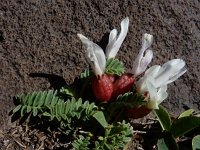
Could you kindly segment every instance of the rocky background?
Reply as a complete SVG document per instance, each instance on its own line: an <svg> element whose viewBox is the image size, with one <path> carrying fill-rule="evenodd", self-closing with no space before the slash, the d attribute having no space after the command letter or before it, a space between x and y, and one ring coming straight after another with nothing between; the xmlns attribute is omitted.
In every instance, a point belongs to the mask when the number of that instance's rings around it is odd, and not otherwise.
<svg viewBox="0 0 200 150"><path fill-rule="evenodd" d="M2 0L0 4L0 129L5 129L10 127L8 113L13 109L13 95L35 91L45 90L50 87L52 83L61 86L64 82L69 83L73 82L74 78L80 74L88 65L85 60L84 51L85 50L77 36L77 32L83 34L104 48L107 43L108 33L114 28L120 29L120 21L127 16L130 18L130 25L128 34L118 54L118 58L123 61L128 69L131 69L132 64L141 46L142 33L151 33L154 37L154 42L152 48L154 52L154 58L151 65L158 64L162 64L170 59L177 58L181 58L186 61L188 70L179 80L169 86L169 97L163 104L169 109L172 114L176 115L185 109L189 108L200 109L200 13L200 2L197 0L156 0L152 1L146 0L116 0L110 1L88 0L77 1L69 0ZM48 80L47 77L53 77L53 79ZM41 73L39 76L32 73Z"/></svg>

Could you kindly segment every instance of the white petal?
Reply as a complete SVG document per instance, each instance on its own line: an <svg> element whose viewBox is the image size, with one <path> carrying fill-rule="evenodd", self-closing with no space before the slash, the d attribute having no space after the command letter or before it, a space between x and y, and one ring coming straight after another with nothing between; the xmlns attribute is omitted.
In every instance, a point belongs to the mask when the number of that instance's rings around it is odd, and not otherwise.
<svg viewBox="0 0 200 150"><path fill-rule="evenodd" d="M110 58L114 58L116 55L118 51L126 36L128 31L129 22L129 18L127 16L126 18L122 20L121 25L121 31L118 37L116 38L116 35L117 33L115 28L113 32L113 29L111 32L113 33L110 33L109 42L106 48L106 55L108 59ZM114 36L115 38L113 38Z"/></svg>
<svg viewBox="0 0 200 150"><path fill-rule="evenodd" d="M147 87L149 94L150 98L149 96L149 101L147 103L147 108L152 109L158 109L159 102L158 98L157 91L156 87L152 84L150 80L147 80Z"/></svg>
<svg viewBox="0 0 200 150"><path fill-rule="evenodd" d="M144 93L147 91L148 91L146 83L147 77L143 76L145 77L140 78L136 83L136 85L137 91L143 94Z"/></svg>
<svg viewBox="0 0 200 150"><path fill-rule="evenodd" d="M144 72L151 61L153 57L153 52L149 48L151 45L153 41L153 36L149 34L144 33L146 34L143 35L142 42L142 47L136 59L133 64L132 73L133 73L135 77L139 76L140 74Z"/></svg>
<svg viewBox="0 0 200 150"><path fill-rule="evenodd" d="M168 94L166 91L167 91L167 87L166 85L161 87L158 89L156 88L152 82L154 80L147 80L147 85L150 97L149 101L147 103L147 108L152 109L159 109L159 107L158 107L161 102L167 98Z"/></svg>
<svg viewBox="0 0 200 150"><path fill-rule="evenodd" d="M157 93L157 97L158 99L157 100L159 104L168 97L168 93L166 92L167 90L167 85L163 85L165 86L160 87Z"/></svg>
<svg viewBox="0 0 200 150"><path fill-rule="evenodd" d="M136 77L145 71L147 67L151 61L153 57L153 53L152 50L147 50L145 56L141 59L140 64L137 68L137 70L132 69L134 70L133 73L135 77Z"/></svg>
<svg viewBox="0 0 200 150"><path fill-rule="evenodd" d="M144 56L141 61L141 67L142 67L146 68L151 61L153 57L153 53L152 50L147 50ZM146 70L145 68L144 70Z"/></svg>
<svg viewBox="0 0 200 150"><path fill-rule="evenodd" d="M169 78L168 82L165 83L168 84L174 82L176 80L186 72L188 70L185 68L180 69L182 70L178 70L180 71L175 74L177 75L173 75L173 76Z"/></svg>
<svg viewBox="0 0 200 150"><path fill-rule="evenodd" d="M77 34L80 39L82 42L82 43L86 45L87 49L86 53L86 57L92 68L96 76L97 75L102 75L104 72L106 64L106 60L105 55L101 47L100 47L96 44L91 41L87 38L81 34Z"/></svg>
<svg viewBox="0 0 200 150"><path fill-rule="evenodd" d="M117 35L117 31L118 30L114 29L110 32L109 39L109 43L114 42L116 41Z"/></svg>
<svg viewBox="0 0 200 150"><path fill-rule="evenodd" d="M136 85L137 91L143 94L147 92L149 92L149 90L150 86L154 86L154 82L155 82L154 78L151 76L145 76L141 78L140 79L140 80L136 82Z"/></svg>
<svg viewBox="0 0 200 150"><path fill-rule="evenodd" d="M153 36L150 34L145 33L143 36L142 43L143 41L142 45L143 47L142 46L143 49L147 49L152 45L153 41Z"/></svg>
<svg viewBox="0 0 200 150"><path fill-rule="evenodd" d="M185 66L185 62L183 60L179 59L175 59L171 60L164 64L160 69L157 76L156 78L155 76L156 82L157 87L162 87L160 86L166 85L174 81L186 72Z"/></svg>
<svg viewBox="0 0 200 150"><path fill-rule="evenodd" d="M151 66L147 71L146 69L145 76L151 76L155 78L158 74L159 71L161 67L160 65L153 65L155 66Z"/></svg>
<svg viewBox="0 0 200 150"><path fill-rule="evenodd" d="M116 42L117 37L117 33L118 33L116 29L113 29L110 33L109 38L109 42L106 48L106 57L108 58L110 57L108 57L111 52L112 48L110 47L115 44L114 43Z"/></svg>
<svg viewBox="0 0 200 150"><path fill-rule="evenodd" d="M157 90L153 83L152 79L154 78L147 78L146 82L148 93L149 91L150 100L157 100Z"/></svg>

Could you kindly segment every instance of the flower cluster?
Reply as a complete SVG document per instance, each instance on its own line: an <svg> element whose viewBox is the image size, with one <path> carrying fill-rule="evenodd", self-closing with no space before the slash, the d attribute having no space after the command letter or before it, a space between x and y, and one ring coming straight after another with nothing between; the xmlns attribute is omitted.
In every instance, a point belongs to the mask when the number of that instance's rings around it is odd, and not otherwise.
<svg viewBox="0 0 200 150"><path fill-rule="evenodd" d="M92 68L93 72L95 75L92 80L92 87L95 97L100 100L104 102L108 102L115 99L118 95L123 94L129 91L134 86L136 86L136 91L144 96L146 101L146 105L138 108L134 108L130 111L136 110L140 112L141 110L144 112L148 110L156 109L160 108L158 106L162 101L166 99L168 95L167 90L167 85L173 82L182 75L186 72L185 63L182 59L173 59L169 61L162 65L156 65L146 69L152 60L153 56L153 52L150 47L153 41L153 36L149 34L145 33L142 38L142 45L138 55L134 61L131 73L123 73L120 77L113 74L109 74L105 73L106 66L106 62L110 59L116 57L117 53L127 34L129 25L129 17L123 19L121 23L121 30L119 35L117 29L114 29L110 32L108 44L104 52L102 48L90 40L82 34L78 34L78 36L82 42L87 48L86 51L86 57L88 62ZM144 75L140 77L143 73Z"/></svg>

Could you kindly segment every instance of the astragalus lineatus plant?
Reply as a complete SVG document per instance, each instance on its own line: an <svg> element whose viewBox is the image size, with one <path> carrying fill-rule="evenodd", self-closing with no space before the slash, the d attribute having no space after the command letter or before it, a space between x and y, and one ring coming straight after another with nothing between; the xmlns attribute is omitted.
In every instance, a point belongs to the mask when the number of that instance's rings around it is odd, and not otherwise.
<svg viewBox="0 0 200 150"><path fill-rule="evenodd" d="M91 68L84 71L81 74L71 85L67 85L59 90L52 90L41 92L35 92L28 94L19 95L15 97L15 102L16 106L12 114L18 114L22 117L28 116L33 117L39 117L41 120L41 124L48 121L49 125L58 125L58 129L70 137L70 142L65 148L71 148L79 150L88 150L92 149L99 150L104 150L123 149L131 141L133 129L128 121L129 118L135 119L143 117L154 110L160 120L160 103L167 98L167 85L173 82L186 72L185 63L182 59L173 59L162 65L156 65L149 68L148 67L153 57L153 52L151 49L151 45L153 42L153 36L146 33L142 36L142 44L138 55L133 63L132 71L127 73L124 67L123 62L115 58L119 50L121 45L125 39L128 32L129 24L129 18L127 17L121 21L121 29L119 33L116 28L110 31L108 44L105 50L88 38L79 33L77 35L83 44L85 51L85 56ZM162 107L161 112L164 110Z"/></svg>

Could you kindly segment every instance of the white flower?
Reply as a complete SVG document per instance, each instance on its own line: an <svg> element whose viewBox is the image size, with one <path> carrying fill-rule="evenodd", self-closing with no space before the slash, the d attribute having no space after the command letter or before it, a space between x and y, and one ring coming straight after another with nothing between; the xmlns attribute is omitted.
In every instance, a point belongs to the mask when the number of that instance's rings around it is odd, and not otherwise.
<svg viewBox="0 0 200 150"><path fill-rule="evenodd" d="M118 30L114 29L110 32L109 38L109 42L106 48L106 57L103 50L101 47L91 41L86 37L81 34L77 34L83 44L85 44L87 48L86 53L86 57L92 68L96 76L100 75L100 76L104 73L106 65L106 58L107 56L108 60L110 58L114 58L116 55L121 45L127 34L128 30L129 21L128 17L124 19L123 19L121 23L121 32L117 38L117 31Z"/></svg>
<svg viewBox="0 0 200 150"><path fill-rule="evenodd" d="M82 42L82 43L86 45L87 49L86 53L86 57L92 68L96 76L97 75L102 75L104 73L106 64L106 60L105 55L101 47L100 47L96 44L91 41L87 38L81 34L77 34L80 39Z"/></svg>
<svg viewBox="0 0 200 150"><path fill-rule="evenodd" d="M136 59L133 64L132 73L133 73L135 77L139 76L140 74L144 72L151 61L153 57L153 53L152 50L149 49L153 41L153 36L149 34L145 33L143 36L142 41L142 47Z"/></svg>
<svg viewBox="0 0 200 150"><path fill-rule="evenodd" d="M109 38L109 42L106 48L106 56L109 60L109 58L114 58L116 55L118 51L126 36L128 31L129 23L129 18L127 17L121 21L121 31L119 35L117 35L117 31L118 30L114 29L110 32Z"/></svg>
<svg viewBox="0 0 200 150"><path fill-rule="evenodd" d="M166 91L167 91L167 85L172 82L173 82L177 79L187 71L185 67L185 62L181 59L173 59L164 64L163 66L157 65L150 67L145 73L144 77L141 78L137 83L137 91L145 95L149 96L149 100L147 103L147 108L152 109L158 109L158 105L165 99L166 99L168 95Z"/></svg>

